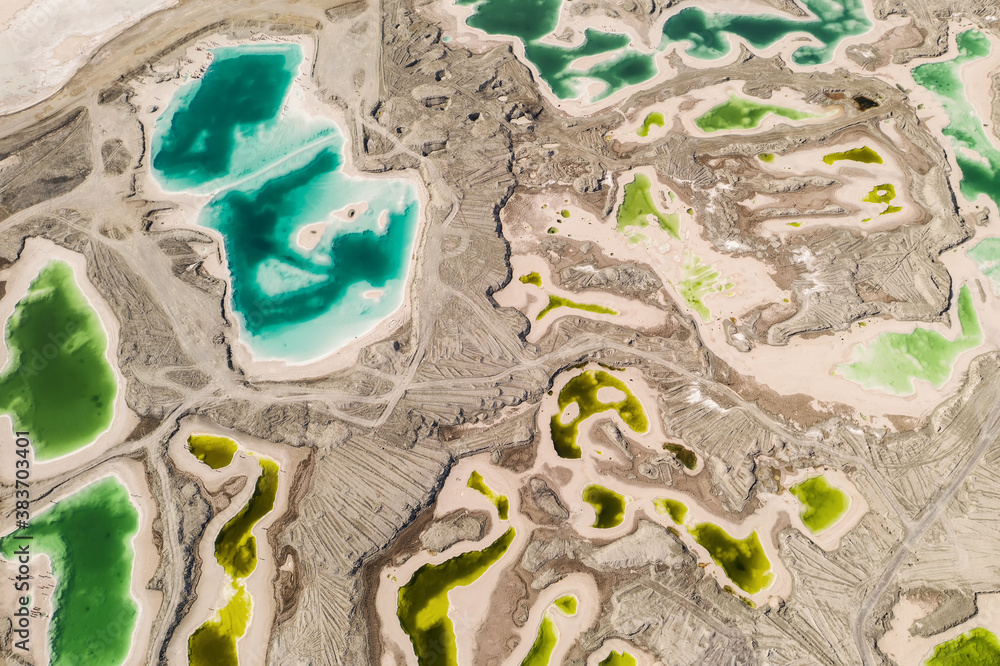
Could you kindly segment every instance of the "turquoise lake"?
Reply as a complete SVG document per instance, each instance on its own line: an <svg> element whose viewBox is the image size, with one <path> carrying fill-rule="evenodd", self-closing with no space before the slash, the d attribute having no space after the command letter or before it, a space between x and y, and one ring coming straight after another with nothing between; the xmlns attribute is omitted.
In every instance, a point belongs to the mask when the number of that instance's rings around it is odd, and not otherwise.
<svg viewBox="0 0 1000 666"><path fill-rule="evenodd" d="M312 118L287 106L287 98L303 56L299 45L255 45L218 48L203 77L182 87L155 125L152 146L152 167L159 182L168 191L213 195L198 222L221 233L232 282L232 307L243 329L242 337L257 358L305 362L324 355L368 331L401 305L420 211L416 187L404 179L352 177L343 172L345 138L329 119ZM307 249L296 241L301 229L322 222L315 247ZM381 292L369 299L364 294L369 291ZM354 214L332 215L353 208Z"/></svg>
<svg viewBox="0 0 1000 666"><path fill-rule="evenodd" d="M489 34L515 37L522 43L526 60L536 67L541 78L561 100L580 97L589 83L597 80L605 87L593 100L600 100L628 87L650 80L657 74L656 53L646 53L633 47L631 38L627 34L585 29L581 44L559 46L543 40L556 32L564 0L453 0L459 5L473 7L473 14L466 19L467 25ZM800 46L791 55L796 65L814 65L830 62L837 47L844 38L865 33L872 27L862 0L803 0L802 4L813 16L799 19L788 14L707 12L698 7L687 7L665 20L662 40L655 50L662 51L673 44L680 44L687 55L704 60L718 59L730 52L729 34L741 38L754 49L767 48L795 33L807 33L819 43ZM581 57L607 54L605 61L584 68L573 65Z"/></svg>

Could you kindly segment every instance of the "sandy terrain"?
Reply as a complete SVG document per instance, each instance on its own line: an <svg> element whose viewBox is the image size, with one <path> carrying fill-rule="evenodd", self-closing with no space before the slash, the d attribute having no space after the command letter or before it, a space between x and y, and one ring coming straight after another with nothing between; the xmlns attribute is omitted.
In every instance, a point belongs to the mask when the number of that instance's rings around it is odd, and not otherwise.
<svg viewBox="0 0 1000 666"><path fill-rule="evenodd" d="M101 3L100 12L84 0L13 0L0 7L0 85L4 93L0 99L0 114L11 113L41 102L61 88L102 44L149 14L176 4L177 0L111 0Z"/></svg>
<svg viewBox="0 0 1000 666"><path fill-rule="evenodd" d="M278 494L273 509L253 527L252 532L257 542L258 565L244 583L253 600L252 620L245 635L237 643L241 663L264 663L268 652L275 607L274 582L280 563L275 560L276 554L272 552L268 529L286 516L289 509L289 495L293 477L305 455L305 450L280 446L219 427L200 417L185 418L167 448L171 459L181 472L197 479L218 502L224 502L227 495L224 489L237 478L244 477L246 481L241 490L224 503L205 527L198 549L198 562L196 599L181 622L167 650L169 663L185 663L189 636L227 602L225 592L229 586L229 578L215 559L215 538L222 527L247 505L262 470L252 452L278 461L279 469ZM221 470L213 470L192 455L187 446L187 438L193 433L227 436L241 445L232 463Z"/></svg>

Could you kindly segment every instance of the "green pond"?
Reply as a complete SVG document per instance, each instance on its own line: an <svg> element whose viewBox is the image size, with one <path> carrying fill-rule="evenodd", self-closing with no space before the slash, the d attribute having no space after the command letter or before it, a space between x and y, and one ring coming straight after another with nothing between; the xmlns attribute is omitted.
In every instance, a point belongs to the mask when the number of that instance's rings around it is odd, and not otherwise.
<svg viewBox="0 0 1000 666"><path fill-rule="evenodd" d="M764 550L756 530L744 539L737 539L729 535L723 528L711 523L701 523L689 529L696 542L707 550L715 563L719 565L731 581L747 593L754 594L768 587L773 581L775 577L771 570L771 564Z"/></svg>
<svg viewBox="0 0 1000 666"><path fill-rule="evenodd" d="M1000 642L992 632L982 627L977 627L951 640L936 646L931 656L924 662L924 666L1000 666Z"/></svg>
<svg viewBox="0 0 1000 666"><path fill-rule="evenodd" d="M530 273L523 275L519 278L520 282L524 284L530 284L538 287L542 287L542 281L539 273L535 272L530 272Z"/></svg>
<svg viewBox="0 0 1000 666"><path fill-rule="evenodd" d="M704 132L713 132L727 130L739 130L752 129L758 127L766 116L771 114L792 120L799 120L818 117L817 115L790 108L766 104L739 97L731 92L728 101L711 108L704 114L695 119L695 125Z"/></svg>
<svg viewBox="0 0 1000 666"><path fill-rule="evenodd" d="M991 283L994 295L1000 296L1000 238L986 238L967 251L967 255L976 263L979 269Z"/></svg>
<svg viewBox="0 0 1000 666"><path fill-rule="evenodd" d="M111 426L118 387L113 369L106 358L108 339L99 317L76 282L73 269L65 261L53 260L44 265L14 309L6 324L5 337L9 357L0 377L0 411L11 415L14 431L30 431L36 460L49 460L72 452L91 443Z"/></svg>
<svg viewBox="0 0 1000 666"><path fill-rule="evenodd" d="M449 604L448 592L456 587L469 585L479 578L504 555L516 535L512 526L493 543L482 550L463 553L440 564L425 564L415 572L409 582L399 589L397 614L404 632L410 637L418 662L422 666L457 666L457 650L454 627L448 615Z"/></svg>
<svg viewBox="0 0 1000 666"><path fill-rule="evenodd" d="M862 199L863 202L882 204L886 204L886 208L879 213L879 215L891 214L903 210L900 206L893 205L890 203L896 196L895 187L891 184L882 184L876 186L866 195Z"/></svg>
<svg viewBox="0 0 1000 666"><path fill-rule="evenodd" d="M620 313L611 308L594 304L590 304L578 303L559 296L549 295L549 299L548 303L539 313L536 317L536 321L540 320L545 316L557 308L564 307L600 314L616 315Z"/></svg>
<svg viewBox="0 0 1000 666"><path fill-rule="evenodd" d="M617 230L624 233L628 227L644 228L649 225L649 216L655 217L661 229L668 232L674 239L679 239L679 229L680 219L679 214L664 214L660 212L653 201L651 179L643 174L636 174L631 183L625 184L623 191L623 200L617 211Z"/></svg>
<svg viewBox="0 0 1000 666"><path fill-rule="evenodd" d="M689 470L694 470L697 466L697 456L694 451L680 444L679 443L663 443L663 449L668 451L674 455L677 460Z"/></svg>
<svg viewBox="0 0 1000 666"><path fill-rule="evenodd" d="M704 300L708 295L720 292L733 288L734 284L722 281L722 274L712 265L703 263L702 259L685 249L680 267L681 278L677 285L677 291L684 301L701 317L702 321L708 323L711 319L711 313Z"/></svg>
<svg viewBox="0 0 1000 666"><path fill-rule="evenodd" d="M215 470L222 469L231 463L238 449L238 444L230 438L203 434L196 435L192 433L187 440L189 451L199 460Z"/></svg>
<svg viewBox="0 0 1000 666"><path fill-rule="evenodd" d="M231 596L227 605L192 634L188 643L189 663L193 666L238 665L237 642L246 632L252 614L252 599L246 590L244 581L257 567L257 543L251 529L273 509L277 494L280 467L276 462L264 456L256 455L261 471L248 504L220 530L215 542L215 557L228 576Z"/></svg>
<svg viewBox="0 0 1000 666"><path fill-rule="evenodd" d="M541 623L536 638L524 660L521 662L521 666L548 666L552 654L557 644L559 633L550 613L546 610Z"/></svg>
<svg viewBox="0 0 1000 666"><path fill-rule="evenodd" d="M734 35L743 39L753 48L764 49L795 33L806 32L820 43L801 46L792 52L792 61L797 65L814 65L829 62L840 42L845 38L866 33L872 25L868 18L863 0L801 0L801 5L815 16L805 19L794 18L786 14L757 12L744 14L706 11L698 7L686 7L666 21L663 28L664 38L662 46L678 42L689 42L685 52L696 58L705 60L723 57L732 50L727 35Z"/></svg>
<svg viewBox="0 0 1000 666"><path fill-rule="evenodd" d="M555 600L553 605L565 615L568 616L573 616L577 613L578 605L578 598L574 595L565 595Z"/></svg>
<svg viewBox="0 0 1000 666"><path fill-rule="evenodd" d="M654 500L654 507L657 512L663 515L669 515L673 522L677 524L683 524L685 518L688 510L685 504L677 500L666 498L658 498Z"/></svg>
<svg viewBox="0 0 1000 666"><path fill-rule="evenodd" d="M943 128L943 133L948 136L954 148L954 156L962 175L960 189L966 200L973 201L984 193L996 202L1000 202L1000 152L993 146L975 109L967 97L964 84L961 78L961 69L965 64L989 56L991 47L988 38L981 32L970 30L957 35L958 56L951 60L920 65L910 70L915 82L931 91L941 103L949 119L949 124Z"/></svg>
<svg viewBox="0 0 1000 666"><path fill-rule="evenodd" d="M775 155L772 153L762 153L757 156L760 160L766 163L773 163L775 159Z"/></svg>
<svg viewBox="0 0 1000 666"><path fill-rule="evenodd" d="M664 115L660 112L651 112L646 117L642 125L636 132L639 137L647 137L650 131L653 126L663 127L665 123Z"/></svg>
<svg viewBox="0 0 1000 666"><path fill-rule="evenodd" d="M883 158L874 150L867 146L856 148L841 152L836 152L825 155L823 158L824 163L831 165L839 161L851 161L872 164L884 164Z"/></svg>
<svg viewBox="0 0 1000 666"><path fill-rule="evenodd" d="M599 663L599 666L637 666L637 661L629 652L623 652L611 651L607 657Z"/></svg>
<svg viewBox="0 0 1000 666"><path fill-rule="evenodd" d="M109 477L90 484L31 519L29 527L0 539L0 551L5 559L11 560L18 546L28 542L33 555L45 553L49 558L56 583L52 599L53 610L49 630L48 642L51 666L116 666L123 663L129 652L139 608L130 591L134 553L131 543L138 531L139 517L126 488L115 478ZM21 534L33 536L31 541L16 539Z"/></svg>
<svg viewBox="0 0 1000 666"><path fill-rule="evenodd" d="M926 381L936 388L941 388L951 375L955 363L961 354L982 344L984 337L968 285L963 285L959 293L957 311L960 333L951 341L939 332L918 327L911 333L883 333L867 346L859 345L853 350L853 362L837 365L836 372L867 389L878 389L888 393L904 396L915 393L914 380Z"/></svg>
<svg viewBox="0 0 1000 666"><path fill-rule="evenodd" d="M597 484L589 484L584 489L582 494L583 500L589 504L595 509L596 517L592 527L603 529L613 528L621 524L624 518L626 504L626 500L624 496L612 490Z"/></svg>
<svg viewBox="0 0 1000 666"><path fill-rule="evenodd" d="M154 125L152 143L152 171L165 190L212 194L197 223L222 235L232 287L229 301L241 328L241 336L257 357L295 362L313 361L369 331L402 304L419 215L417 188L404 179L352 177L343 172L345 140L333 122L284 107L303 55L300 46L270 44L213 49L213 59L203 76L182 87ZM299 232L315 223L326 223L317 244L309 250L298 242ZM364 296L373 289L383 292L377 300ZM334 211L350 211L343 220L332 217Z"/></svg>
<svg viewBox="0 0 1000 666"><path fill-rule="evenodd" d="M559 411L550 418L550 430L556 452L561 458L576 459L581 458L582 452L577 442L579 424L596 414L611 410L615 410L629 428L638 433L643 433L648 430L649 424L641 403L629 389L625 383L602 370L597 371L587 370L569 380L559 393L558 400ZM607 403L600 401L597 395L600 389L606 387L613 388L623 392L625 397L621 400ZM562 423L561 416L571 403L576 403L580 409L578 415L567 424Z"/></svg>
<svg viewBox="0 0 1000 666"><path fill-rule="evenodd" d="M467 486L472 489L476 490L485 496L498 509L498 517L502 520L507 520L509 512L509 501L507 496L498 494L487 485L483 476L477 471L473 471L468 481Z"/></svg>
<svg viewBox="0 0 1000 666"><path fill-rule="evenodd" d="M839 488L830 484L825 475L819 475L792 485L788 490L802 503L801 519L808 529L815 534L822 532L840 520L848 510L850 505L850 496Z"/></svg>

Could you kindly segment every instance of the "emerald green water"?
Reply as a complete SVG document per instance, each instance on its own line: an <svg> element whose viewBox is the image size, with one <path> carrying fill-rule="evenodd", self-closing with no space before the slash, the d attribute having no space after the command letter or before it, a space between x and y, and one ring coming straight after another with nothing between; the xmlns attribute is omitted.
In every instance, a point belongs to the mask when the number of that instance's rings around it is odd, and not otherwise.
<svg viewBox="0 0 1000 666"><path fill-rule="evenodd" d="M574 595L565 595L558 598L554 603L555 607L566 616L572 616L576 615L578 607L578 598Z"/></svg>
<svg viewBox="0 0 1000 666"><path fill-rule="evenodd" d="M535 640L524 660L521 662L521 666L548 666L552 654L558 641L559 632L548 610L544 614Z"/></svg>
<svg viewBox="0 0 1000 666"><path fill-rule="evenodd" d="M191 434L187 441L189 450L199 460L216 470L226 467L231 463L238 449L238 444L230 438L210 435L199 435Z"/></svg>
<svg viewBox="0 0 1000 666"><path fill-rule="evenodd" d="M487 485L483 476L477 471L473 471L468 481L467 486L472 489L476 490L485 496L498 510L498 517L502 520L507 520L509 512L509 501L507 496L498 494Z"/></svg>
<svg viewBox="0 0 1000 666"><path fill-rule="evenodd" d="M408 583L399 589L397 614L404 632L410 637L420 666L457 666L457 651L454 626L448 615L449 603L447 593L456 587L469 585L481 576L504 555L516 535L512 526L501 537L481 551L472 551L464 553L437 565L425 564L416 571Z"/></svg>
<svg viewBox="0 0 1000 666"><path fill-rule="evenodd" d="M992 632L982 627L977 627L951 640L936 646L932 655L924 662L925 666L1000 666L1000 642Z"/></svg>
<svg viewBox="0 0 1000 666"><path fill-rule="evenodd" d="M688 448L680 444L667 442L663 444L663 448L673 454L681 464L690 470L694 470L697 466L697 456L695 452Z"/></svg>
<svg viewBox="0 0 1000 666"><path fill-rule="evenodd" d="M603 371L587 370L569 380L560 392L558 398L559 411L550 418L550 431L557 454L562 458L577 459L581 457L582 452L577 442L579 424L593 415L610 410L616 410L625 424L637 433L643 433L647 431L649 424L641 403L628 388L624 382ZM614 388L626 394L623 400L607 403L600 401L597 396L599 390L604 387ZM567 407L574 402L579 406L579 413L569 424L562 424L560 417Z"/></svg>
<svg viewBox="0 0 1000 666"><path fill-rule="evenodd" d="M539 273L535 272L530 272L530 273L520 276L519 280L524 284L530 284L538 287L542 287L542 281Z"/></svg>
<svg viewBox="0 0 1000 666"><path fill-rule="evenodd" d="M624 186L623 200L617 211L617 230L622 233L629 227L646 228L649 224L649 216L654 216L662 230L667 231L674 239L679 239L679 214L668 215L660 213L653 200L651 188L652 184L649 178L643 174L636 174L632 182Z"/></svg>
<svg viewBox="0 0 1000 666"><path fill-rule="evenodd" d="M952 341L936 331L917 327L912 333L883 333L867 346L859 345L853 350L853 362L837 365L836 372L867 389L877 389L897 395L912 395L915 391L914 380L926 381L936 388L941 388L951 375L953 367L960 354L982 344L984 337L968 286L964 285L959 292L957 312L961 331Z"/></svg>
<svg viewBox="0 0 1000 666"><path fill-rule="evenodd" d="M53 608L48 639L51 666L116 666L123 663L130 649L138 611L138 607L130 591L134 551L130 543L138 530L138 512L130 501L128 490L112 476L88 485L32 519L28 528L19 530L0 540L0 551L5 559L11 560L18 546L28 542L33 555L44 553L49 557L56 584L52 598ZM30 542L14 538L22 534L33 536Z"/></svg>
<svg viewBox="0 0 1000 666"><path fill-rule="evenodd" d="M967 255L976 263L979 269L990 282L995 295L1000 296L1000 238L986 238L967 251Z"/></svg>
<svg viewBox="0 0 1000 666"><path fill-rule="evenodd" d="M792 61L798 65L815 65L831 61L838 45L844 38L868 32L872 25L867 17L863 0L802 0L801 4L817 17L803 20L777 14L765 13L740 14L719 12L707 12L698 7L685 8L667 20L663 28L664 38L661 47L681 41L690 42L685 52L696 58L707 60L719 58L731 52L727 34L738 36L754 48L766 49L794 32L805 32L813 36L821 44L800 46L792 54Z"/></svg>
<svg viewBox="0 0 1000 666"><path fill-rule="evenodd" d="M765 104L739 97L730 92L729 100L710 109L704 114L695 119L695 123L702 131L711 132L739 129L752 129L758 127L765 117L771 114L793 120L798 120L818 117L816 115L785 107Z"/></svg>
<svg viewBox="0 0 1000 666"><path fill-rule="evenodd" d="M731 581L747 593L754 594L768 587L773 581L775 577L771 570L771 566L756 531L743 539L735 539L719 526L711 523L701 523L689 529L696 542L707 550L714 561L720 566Z"/></svg>
<svg viewBox="0 0 1000 666"><path fill-rule="evenodd" d="M665 119L662 113L658 112L651 112L646 117L641 127L637 131L637 135L641 137L647 137L652 126L663 127L665 123Z"/></svg>
<svg viewBox="0 0 1000 666"><path fill-rule="evenodd" d="M831 485L824 475L809 478L790 487L789 491L800 501L803 507L800 516L803 522L810 531L817 534L825 530L840 520L850 507L850 497L843 491L835 486Z"/></svg>
<svg viewBox="0 0 1000 666"><path fill-rule="evenodd" d="M601 529L608 529L620 525L624 518L626 499L620 494L603 486L596 484L589 484L584 488L582 496L584 501L594 507L596 514L596 519L592 526Z"/></svg>
<svg viewBox="0 0 1000 666"><path fill-rule="evenodd" d="M253 493L246 506L221 528L215 542L215 558L227 573L229 600L226 605L192 634L188 642L188 657L190 666L238 666L237 642L246 632L252 615L253 601L246 588L245 579L255 570L257 563L256 537L251 532L256 523L273 509L278 490L279 465L265 456L255 455L261 468Z"/></svg>
<svg viewBox="0 0 1000 666"><path fill-rule="evenodd" d="M404 179L354 178L343 173L344 140L334 123L283 108L302 55L298 45L263 45L214 49L214 59L203 77L182 88L155 124L152 143L153 171L166 190L214 194L198 223L221 233L232 283L231 304L241 326L245 343L261 358L303 362L320 357L367 332L402 304L419 211L416 189ZM301 228L319 222L328 222L316 247L308 251L296 242ZM330 215L362 202L368 207L344 220ZM382 290L378 298L365 298L366 291Z"/></svg>
<svg viewBox="0 0 1000 666"><path fill-rule="evenodd" d="M659 498L654 500L654 507L657 512L663 515L669 515L673 522L677 524L683 524L685 518L688 510L686 505L679 501L667 498Z"/></svg>
<svg viewBox="0 0 1000 666"><path fill-rule="evenodd" d="M867 146L856 148L841 152L836 152L825 155L822 160L828 165L831 165L838 161L845 160L873 164L884 164L883 158L875 151Z"/></svg>
<svg viewBox="0 0 1000 666"><path fill-rule="evenodd" d="M536 317L536 321L540 320L553 310L560 307L564 307L600 314L616 315L620 313L611 308L594 304L584 304L575 302L559 296L549 295L549 301L546 307L542 309Z"/></svg>
<svg viewBox="0 0 1000 666"><path fill-rule="evenodd" d="M712 265L703 263L701 258L685 250L681 266L681 279L677 284L678 293L684 300L701 318L703 322L709 322L711 318L711 313L704 300L708 295L730 289L735 285L731 283L721 282L722 274Z"/></svg>
<svg viewBox="0 0 1000 666"><path fill-rule="evenodd" d="M942 130L955 148L954 155L962 175L960 190L967 200L972 201L982 194L989 196L995 202L1000 202L1000 152L994 147L984 131L983 124L966 95L960 72L962 66L972 61L987 57L991 51L987 37L978 31L970 30L957 35L958 56L952 60L921 65L910 70L915 82L931 91L941 103L949 119L949 124Z"/></svg>
<svg viewBox="0 0 1000 666"><path fill-rule="evenodd" d="M901 211L901 207L893 205L890 202L895 198L896 194L894 186L890 184L876 185L867 195L862 198L862 201L870 203L886 204L886 208L879 213L879 215L889 214Z"/></svg>
<svg viewBox="0 0 1000 666"><path fill-rule="evenodd" d="M623 652L611 651L607 657L599 663L599 666L637 666L637 661L629 652Z"/></svg>
<svg viewBox="0 0 1000 666"><path fill-rule="evenodd" d="M29 286L26 294L16 305L6 325L5 340L9 354L7 363L0 375L0 411L11 415L15 431L30 431L36 460L49 460L72 452L94 441L112 422L117 383L113 370L106 357L108 339L98 316L75 281L73 269L64 261L54 260L46 264Z"/></svg>

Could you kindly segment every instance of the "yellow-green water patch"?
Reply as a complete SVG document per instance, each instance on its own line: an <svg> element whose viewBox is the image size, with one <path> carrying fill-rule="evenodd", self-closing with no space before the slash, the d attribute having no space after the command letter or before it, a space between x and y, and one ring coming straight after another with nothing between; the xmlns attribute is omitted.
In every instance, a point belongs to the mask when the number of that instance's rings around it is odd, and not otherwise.
<svg viewBox="0 0 1000 666"><path fill-rule="evenodd" d="M639 137L647 137L652 126L663 127L665 123L664 115L660 112L651 112L645 118L642 125L636 132Z"/></svg>
<svg viewBox="0 0 1000 666"><path fill-rule="evenodd" d="M704 114L693 120L700 129L708 133L726 130L743 130L757 128L765 117L771 114L792 120L799 120L817 117L816 115L790 108L760 103L755 101L739 97L731 92L728 100L710 109Z"/></svg>
<svg viewBox="0 0 1000 666"><path fill-rule="evenodd" d="M663 449L668 451L673 454L678 461L685 467L690 470L694 470L697 466L697 456L694 451L680 444L667 442L663 444Z"/></svg>
<svg viewBox="0 0 1000 666"><path fill-rule="evenodd" d="M478 579L503 556L515 537L515 529L511 527L493 543L482 550L466 552L437 565L425 564L415 572L408 583L399 589L397 614L403 631L409 636L420 666L457 666L457 650L454 626L448 615L449 606L448 592L456 587L469 585Z"/></svg>
<svg viewBox="0 0 1000 666"><path fill-rule="evenodd" d="M550 227L546 230L548 234L557 234L558 232L558 228L554 227Z"/></svg>
<svg viewBox="0 0 1000 666"><path fill-rule="evenodd" d="M760 160L766 163L773 163L775 159L775 155L772 153L762 153L757 156Z"/></svg>
<svg viewBox="0 0 1000 666"><path fill-rule="evenodd" d="M677 500L666 498L658 498L654 500L655 511L663 515L669 515L672 521L677 524L683 524L685 518L688 510L685 504Z"/></svg>
<svg viewBox="0 0 1000 666"><path fill-rule="evenodd" d="M616 410L625 424L638 434L648 431L649 424L641 403L624 382L603 371L587 370L569 380L559 393L558 400L559 411L550 419L550 429L555 449L560 458L577 459L583 454L577 443L579 424L593 415L610 410ZM598 390L605 387L615 388L625 394L624 400L603 403L598 397ZM563 424L560 416L571 403L577 403L579 410L578 414L569 424Z"/></svg>
<svg viewBox="0 0 1000 666"><path fill-rule="evenodd" d="M877 389L897 395L912 395L915 391L914 380L924 380L939 389L947 381L960 354L983 343L983 334L968 285L964 285L959 292L958 305L959 335L952 341L936 331L917 327L912 333L883 333L866 347L859 345L854 349L852 362L838 365L836 369L839 374L867 389Z"/></svg>
<svg viewBox="0 0 1000 666"><path fill-rule="evenodd" d="M606 307L594 304L588 304L578 303L559 296L549 295L549 301L547 306L542 309L536 317L536 321L540 320L546 315L553 310L560 307L565 307L584 311L599 314L618 315L619 313L611 308Z"/></svg>
<svg viewBox="0 0 1000 666"><path fill-rule="evenodd" d="M1000 296L1000 238L986 238L967 251L967 255L975 262L979 269L991 283L994 295Z"/></svg>
<svg viewBox="0 0 1000 666"><path fill-rule="evenodd" d="M679 239L679 214L673 214L667 215L660 212L653 201L651 180L645 174L636 174L632 182L624 186L623 200L617 211L617 231L624 232L629 227L646 228L649 224L649 217L654 216L662 230L667 231L674 239Z"/></svg>
<svg viewBox="0 0 1000 666"><path fill-rule="evenodd" d="M187 441L190 452L199 460L215 470L222 469L231 463L238 449L238 444L230 438L205 434L199 435L191 434Z"/></svg>
<svg viewBox="0 0 1000 666"><path fill-rule="evenodd" d="M607 657L599 663L599 666L637 666L637 660L631 654L626 651L621 652L611 651Z"/></svg>
<svg viewBox="0 0 1000 666"><path fill-rule="evenodd" d="M687 304L706 322L711 321L711 314L703 299L710 294L724 291L733 288L734 284L719 282L722 275L713 265L703 263L702 259L689 251L685 250L683 260L680 267L682 276L677 285L678 292Z"/></svg>
<svg viewBox="0 0 1000 666"><path fill-rule="evenodd" d="M520 282L524 284L530 284L538 287L542 287L542 280L538 272L530 272L530 273L523 275L519 278Z"/></svg>
<svg viewBox="0 0 1000 666"><path fill-rule="evenodd" d="M819 475L792 485L788 490L802 503L801 519L808 529L815 534L822 532L840 520L850 507L850 497L842 490L830 484L825 475Z"/></svg>
<svg viewBox="0 0 1000 666"><path fill-rule="evenodd" d="M823 160L827 165L831 165L838 161L845 160L872 164L883 164L883 158L874 150L866 146L845 151L831 153L824 156Z"/></svg>
<svg viewBox="0 0 1000 666"><path fill-rule="evenodd" d="M555 600L554 605L560 612L567 616L572 616L576 615L578 607L578 598L574 595L571 594L562 596Z"/></svg>
<svg viewBox="0 0 1000 666"><path fill-rule="evenodd" d="M771 564L764 550L756 530L744 539L737 539L729 535L723 528L711 523L701 523L689 529L696 542L707 550L715 563L721 567L728 578L741 589L750 594L755 594L769 586L775 577L771 570Z"/></svg>
<svg viewBox="0 0 1000 666"><path fill-rule="evenodd" d="M881 215L893 213L901 211L901 207L893 205L890 203L896 196L895 187L891 184L882 184L876 186L866 195L861 200L869 203L886 204L886 208L878 214Z"/></svg>
<svg viewBox="0 0 1000 666"><path fill-rule="evenodd" d="M560 216L565 219L568 219L571 215L570 211L566 209L564 209L560 211Z"/></svg>
<svg viewBox="0 0 1000 666"><path fill-rule="evenodd" d="M509 501L507 496L498 494L487 485L483 476L477 471L473 471L468 481L468 487L481 493L497 508L498 516L502 520L507 520L509 511Z"/></svg>
<svg viewBox="0 0 1000 666"><path fill-rule="evenodd" d="M559 633L549 611L545 611L536 638L524 660L521 662L521 666L548 666L552 654L558 641Z"/></svg>
<svg viewBox="0 0 1000 666"><path fill-rule="evenodd" d="M252 612L252 599L242 582L230 581L230 597L226 605L217 611L215 616L196 630L189 639L188 648L189 666L239 666L237 646L238 639L246 633Z"/></svg>
<svg viewBox="0 0 1000 666"><path fill-rule="evenodd" d="M584 489L582 494L584 501L593 506L596 512L596 519L592 526L601 529L608 529L620 525L624 518L626 501L624 496L612 490L597 484L589 484Z"/></svg>
<svg viewBox="0 0 1000 666"><path fill-rule="evenodd" d="M992 632L982 627L977 627L953 639L936 646L932 655L925 661L925 666L995 666L1000 664L1000 642Z"/></svg>

